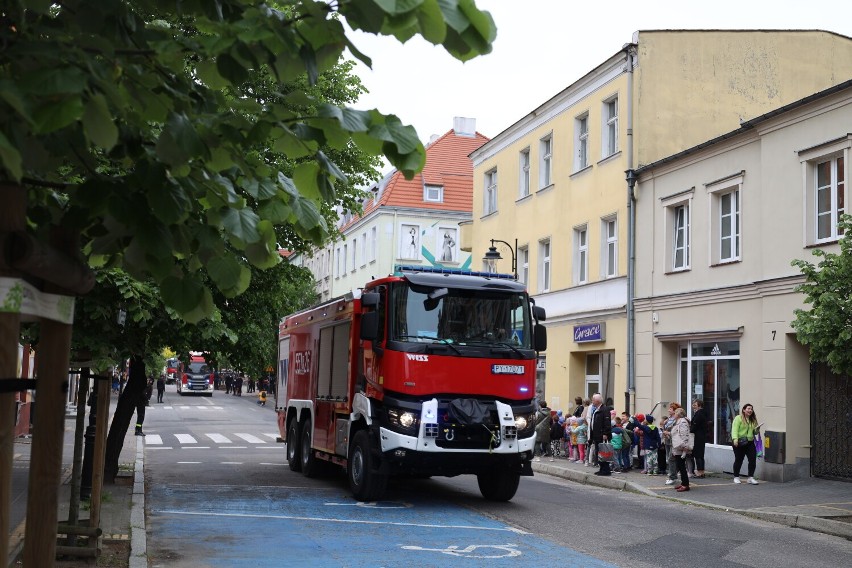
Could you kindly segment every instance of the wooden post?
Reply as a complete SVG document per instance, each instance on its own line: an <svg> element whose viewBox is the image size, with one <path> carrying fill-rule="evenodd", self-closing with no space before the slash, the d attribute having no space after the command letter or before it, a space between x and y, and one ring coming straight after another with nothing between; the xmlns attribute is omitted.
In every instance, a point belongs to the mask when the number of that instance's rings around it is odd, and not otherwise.
<svg viewBox="0 0 852 568"><path fill-rule="evenodd" d="M0 393L0 561L4 565L8 562L12 491L12 475L16 405L16 392ZM16 377L18 370L17 362L20 333L20 313L0 312L0 380ZM26 209L26 192L22 187L15 185L0 185L0 201L3 205L0 209L0 231L12 231L21 230L25 227ZM0 276L16 276L14 272L0 270Z"/></svg>
<svg viewBox="0 0 852 568"><path fill-rule="evenodd" d="M58 495L61 478L62 455L64 436L65 406L69 368L72 325L42 319L40 325L41 340L38 348L37 409L35 414L27 506L27 519L23 559L24 566L51 566L55 563L57 540ZM77 239L56 229L50 239L54 246L72 256L76 256ZM45 290L54 294L63 292L52 285Z"/></svg>
<svg viewBox="0 0 852 568"><path fill-rule="evenodd" d="M98 396L97 403L95 445L94 449L92 473L92 488L89 527L94 528L99 528L101 497L104 480L104 472L106 445L108 430L108 419L111 390L111 382L104 380L97 380L96 385Z"/></svg>

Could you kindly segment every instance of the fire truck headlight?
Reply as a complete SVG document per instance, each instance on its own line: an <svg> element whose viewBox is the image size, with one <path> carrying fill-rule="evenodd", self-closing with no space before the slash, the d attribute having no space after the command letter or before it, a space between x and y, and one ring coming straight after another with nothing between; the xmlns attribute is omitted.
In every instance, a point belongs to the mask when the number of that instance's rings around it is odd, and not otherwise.
<svg viewBox="0 0 852 568"><path fill-rule="evenodd" d="M534 430L535 422L535 414L520 414L515 416L515 425L516 425L519 437L524 438L529 437Z"/></svg>
<svg viewBox="0 0 852 568"><path fill-rule="evenodd" d="M418 421L418 415L417 413L401 409L388 409L388 418L390 425L402 431L412 431L416 430Z"/></svg>
<svg viewBox="0 0 852 568"><path fill-rule="evenodd" d="M522 430L526 429L527 425L527 421L525 416L519 416L515 418L515 424L518 430Z"/></svg>

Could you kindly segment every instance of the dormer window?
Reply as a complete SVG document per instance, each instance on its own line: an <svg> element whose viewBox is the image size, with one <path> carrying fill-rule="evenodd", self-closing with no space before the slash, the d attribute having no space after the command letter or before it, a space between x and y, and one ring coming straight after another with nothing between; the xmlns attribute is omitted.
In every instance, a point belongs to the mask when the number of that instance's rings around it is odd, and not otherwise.
<svg viewBox="0 0 852 568"><path fill-rule="evenodd" d="M437 185L424 185L424 201L428 202L443 203L443 186Z"/></svg>

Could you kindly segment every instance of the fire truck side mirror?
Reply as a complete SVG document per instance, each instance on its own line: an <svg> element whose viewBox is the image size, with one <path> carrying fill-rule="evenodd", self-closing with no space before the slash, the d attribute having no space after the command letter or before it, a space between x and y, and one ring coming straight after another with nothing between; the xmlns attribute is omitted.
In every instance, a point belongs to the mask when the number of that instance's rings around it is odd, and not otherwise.
<svg viewBox="0 0 852 568"><path fill-rule="evenodd" d="M379 321L377 312L369 312L361 315L360 340L373 341L378 339L378 327Z"/></svg>
<svg viewBox="0 0 852 568"><path fill-rule="evenodd" d="M544 308L540 306L534 305L533 304L532 309L533 316L536 321L546 321L546 313Z"/></svg>
<svg viewBox="0 0 852 568"><path fill-rule="evenodd" d="M374 307L378 306L380 298L380 294L375 292L367 292L361 295L361 305L364 307Z"/></svg>
<svg viewBox="0 0 852 568"><path fill-rule="evenodd" d="M547 345L547 335L545 326L537 323L534 327L534 348L536 352L546 351Z"/></svg>

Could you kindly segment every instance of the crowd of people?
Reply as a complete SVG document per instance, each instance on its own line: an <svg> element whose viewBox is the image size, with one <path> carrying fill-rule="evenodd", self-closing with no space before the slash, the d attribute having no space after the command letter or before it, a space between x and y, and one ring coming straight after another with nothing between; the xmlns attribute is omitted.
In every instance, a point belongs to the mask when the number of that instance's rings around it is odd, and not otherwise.
<svg viewBox="0 0 852 568"><path fill-rule="evenodd" d="M603 476L628 472L635 469L646 475L666 475L666 485L675 485L678 492L690 491L690 479L701 479L705 477L705 463L704 459L708 421L702 400L698 399L692 402L692 418L687 418L687 410L674 401L666 408L667 416L658 423L652 414L617 414L613 408L611 399L604 400L599 392L590 399L575 398L575 407L570 414L549 408L545 401L541 401L536 416L536 440L534 461L562 459L600 469L594 474ZM746 404L733 422L732 432L734 456L734 483L741 483L740 474L743 463L747 458L748 484L759 484L754 477L756 462L755 440L760 430L752 404ZM598 455L602 443L607 443L605 456Z"/></svg>

